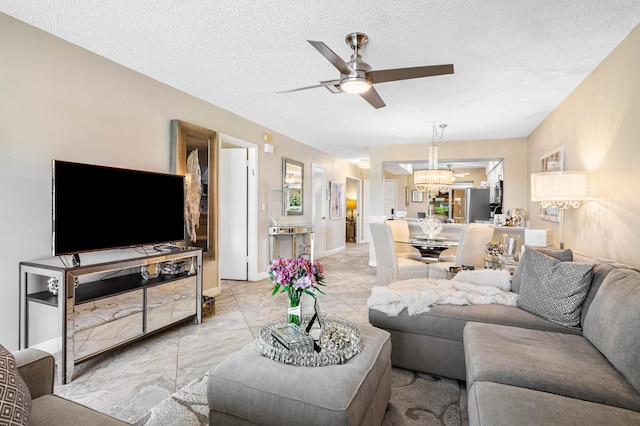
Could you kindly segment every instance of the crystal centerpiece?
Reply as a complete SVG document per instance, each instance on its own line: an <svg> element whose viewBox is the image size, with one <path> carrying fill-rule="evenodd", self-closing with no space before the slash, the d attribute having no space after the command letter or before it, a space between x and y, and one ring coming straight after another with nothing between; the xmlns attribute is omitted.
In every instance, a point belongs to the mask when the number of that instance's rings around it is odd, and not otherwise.
<svg viewBox="0 0 640 426"><path fill-rule="evenodd" d="M423 232L427 237L429 239L433 239L443 230L442 225L440 221L432 215L431 215L422 220L420 225Z"/></svg>

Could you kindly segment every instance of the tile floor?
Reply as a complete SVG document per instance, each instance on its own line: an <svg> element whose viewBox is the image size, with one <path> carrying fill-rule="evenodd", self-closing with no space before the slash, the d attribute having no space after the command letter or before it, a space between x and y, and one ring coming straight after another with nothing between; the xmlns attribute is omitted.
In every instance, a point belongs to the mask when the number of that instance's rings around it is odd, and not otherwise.
<svg viewBox="0 0 640 426"><path fill-rule="evenodd" d="M201 324L185 323L120 349L107 353L76 366L73 379L69 384L56 386L55 393L121 419L133 423L146 414L149 409L188 383L202 376L205 372L219 364L224 358L256 338L263 323L283 317L286 307L286 300L283 294L271 296L272 284L267 282L223 281L221 294L216 297L216 314L204 320ZM321 259L325 269L326 295L320 297L322 311L340 316L359 324L368 324L367 299L376 280L375 269L368 266L369 245L348 243L345 251Z"/></svg>

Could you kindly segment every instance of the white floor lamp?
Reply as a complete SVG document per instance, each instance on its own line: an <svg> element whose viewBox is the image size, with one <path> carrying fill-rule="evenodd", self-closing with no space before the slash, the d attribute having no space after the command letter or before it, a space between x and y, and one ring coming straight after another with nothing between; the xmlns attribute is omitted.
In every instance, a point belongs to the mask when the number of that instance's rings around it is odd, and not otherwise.
<svg viewBox="0 0 640 426"><path fill-rule="evenodd" d="M531 175L531 201L540 201L542 207L558 207L559 213L560 249L564 249L564 222L565 210L572 208L578 208L587 195L586 174L582 172L563 172L550 172L536 173Z"/></svg>

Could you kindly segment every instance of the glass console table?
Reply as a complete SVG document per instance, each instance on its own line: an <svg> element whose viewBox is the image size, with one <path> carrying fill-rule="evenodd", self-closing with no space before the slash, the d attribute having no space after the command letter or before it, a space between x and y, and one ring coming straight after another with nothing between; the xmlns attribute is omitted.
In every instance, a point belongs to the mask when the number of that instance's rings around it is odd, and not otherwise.
<svg viewBox="0 0 640 426"><path fill-rule="evenodd" d="M285 257L297 258L299 256L305 256L313 261L313 235L314 229L313 225L271 225L268 229L270 240L270 260L280 257L280 239L285 238L290 240L290 256ZM303 237L302 251L299 250L298 238Z"/></svg>

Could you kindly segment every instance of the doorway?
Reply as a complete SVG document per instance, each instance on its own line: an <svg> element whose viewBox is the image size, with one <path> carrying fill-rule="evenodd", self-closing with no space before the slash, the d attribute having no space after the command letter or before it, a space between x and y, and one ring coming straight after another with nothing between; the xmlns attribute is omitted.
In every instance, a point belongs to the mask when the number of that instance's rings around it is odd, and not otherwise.
<svg viewBox="0 0 640 426"><path fill-rule="evenodd" d="M350 176L346 176L346 183L345 193L346 199L346 242L352 242L359 243L364 242L361 230L361 225L360 214L362 207L362 194L361 190L362 180L358 178Z"/></svg>
<svg viewBox="0 0 640 426"><path fill-rule="evenodd" d="M220 247L219 261L220 279L243 280L258 281L258 252L257 229L258 215L257 192L257 145L225 135L221 135L219 163L219 226L218 231Z"/></svg>
<svg viewBox="0 0 640 426"><path fill-rule="evenodd" d="M325 168L317 164L312 164L312 221L314 228L314 254L316 258L320 258L324 257L326 250L325 238L326 232L326 216L327 196L326 173Z"/></svg>

